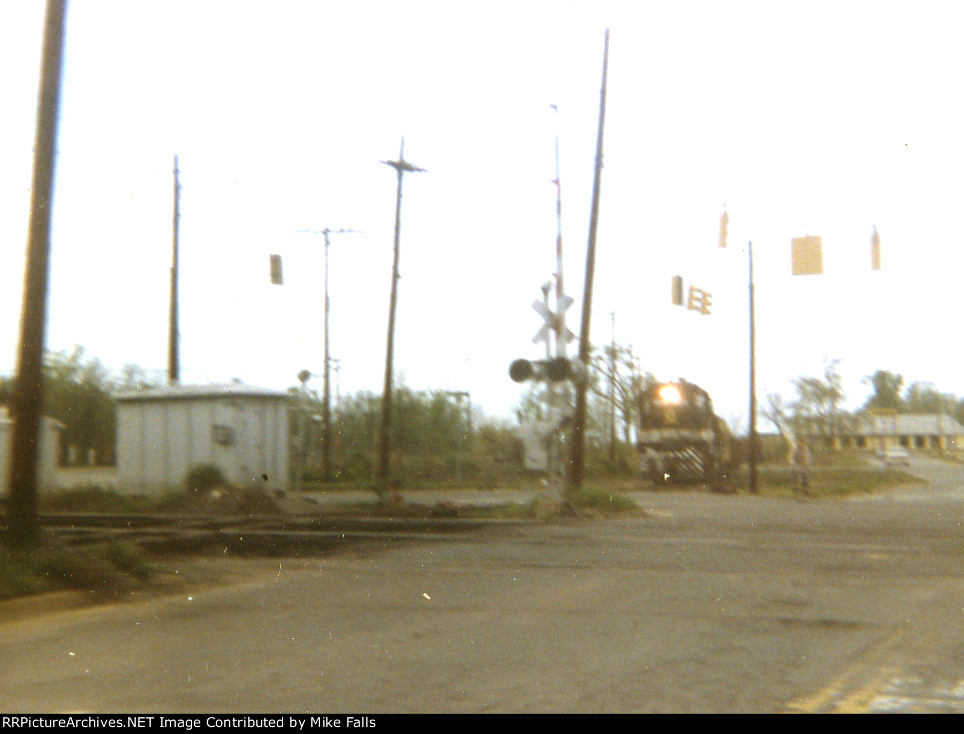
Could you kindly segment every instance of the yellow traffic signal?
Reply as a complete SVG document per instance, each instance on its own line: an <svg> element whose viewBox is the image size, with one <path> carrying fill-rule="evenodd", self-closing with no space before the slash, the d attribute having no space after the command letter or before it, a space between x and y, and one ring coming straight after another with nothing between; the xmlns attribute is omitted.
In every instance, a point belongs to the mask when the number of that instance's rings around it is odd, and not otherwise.
<svg viewBox="0 0 964 734"><path fill-rule="evenodd" d="M817 236L806 236L792 239L792 275L823 274L822 246L822 238Z"/></svg>

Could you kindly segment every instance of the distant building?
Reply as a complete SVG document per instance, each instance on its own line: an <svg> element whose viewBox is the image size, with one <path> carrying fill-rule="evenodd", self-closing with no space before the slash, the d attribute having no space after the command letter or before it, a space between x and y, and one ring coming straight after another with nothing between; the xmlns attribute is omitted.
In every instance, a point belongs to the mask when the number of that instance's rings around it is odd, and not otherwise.
<svg viewBox="0 0 964 734"><path fill-rule="evenodd" d="M39 490L48 490L56 488L56 473L58 462L61 433L64 428L63 424L53 418L42 417L41 424L40 448L37 477ZM0 405L0 496L9 497L9 477L13 435L13 420L6 407Z"/></svg>
<svg viewBox="0 0 964 734"><path fill-rule="evenodd" d="M117 461L119 490L140 493L154 493L182 487L189 470L200 465L218 466L228 483L241 488L258 487L270 490L287 490L289 481L288 394L238 383L223 385L157 387L122 393L117 396Z"/></svg>
<svg viewBox="0 0 964 734"><path fill-rule="evenodd" d="M850 425L842 426L836 441L838 447L877 451L898 446L911 450L964 451L964 427L953 418L946 415L891 414L887 415L862 415L850 420Z"/></svg>

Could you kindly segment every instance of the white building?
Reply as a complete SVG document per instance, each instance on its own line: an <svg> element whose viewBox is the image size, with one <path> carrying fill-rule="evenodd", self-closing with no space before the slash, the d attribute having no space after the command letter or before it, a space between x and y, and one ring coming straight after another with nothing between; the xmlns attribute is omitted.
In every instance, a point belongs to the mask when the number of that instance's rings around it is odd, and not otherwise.
<svg viewBox="0 0 964 734"><path fill-rule="evenodd" d="M289 478L288 394L238 383L223 385L158 387L123 393L117 396L117 451L118 485L121 490L137 493L153 493L182 488L189 470L200 465L216 465L229 483L240 488L259 487L270 490L287 490Z"/></svg>
<svg viewBox="0 0 964 734"><path fill-rule="evenodd" d="M60 437L60 431L65 427L59 421L48 417L42 417L41 422L40 450L38 459L37 480L39 490L56 489L56 475ZM13 438L13 421L6 407L0 406L0 496L9 497L9 477Z"/></svg>

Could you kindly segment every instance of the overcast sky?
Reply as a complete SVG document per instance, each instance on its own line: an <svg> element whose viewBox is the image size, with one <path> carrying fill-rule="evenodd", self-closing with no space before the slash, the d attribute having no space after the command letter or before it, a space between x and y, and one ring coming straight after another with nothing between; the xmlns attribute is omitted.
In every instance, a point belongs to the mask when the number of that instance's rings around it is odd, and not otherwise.
<svg viewBox="0 0 964 734"><path fill-rule="evenodd" d="M174 155L181 169L181 359L184 382L242 381L285 389L302 369L322 372L323 238L298 230L353 229L360 233L332 235L330 252L331 353L340 363L340 391L382 390L397 177L382 161L397 158L403 134L406 159L428 171L405 176L395 366L410 387L467 390L488 413L507 416L522 390L506 376L511 359L543 355L531 341L541 322L531 305L555 268L555 139L559 139L566 291L576 299L568 323L577 331L583 286L605 29L610 28L609 78L592 337L598 345L615 340L633 346L642 367L660 378L684 377L709 389L723 415L747 421L747 242L753 241L757 282L758 391L789 394L792 377L822 374L825 359L839 359L851 408L869 393L861 378L883 368L964 396L960 342L964 131L962 5L955 2L411 2L74 0L69 4L54 217L47 345L56 351L78 344L113 369L130 362L160 373L165 369ZM43 2L16 0L0 4L0 248L0 373L15 367L30 186ZM824 239L824 276L790 276L790 239L808 234ZM674 274L714 295L709 317L671 305L670 281ZM268 259L273 252L283 256L285 286L268 283ZM875 225L881 236L884 268L870 271L870 239ZM729 247L718 248L719 218L729 214Z"/></svg>

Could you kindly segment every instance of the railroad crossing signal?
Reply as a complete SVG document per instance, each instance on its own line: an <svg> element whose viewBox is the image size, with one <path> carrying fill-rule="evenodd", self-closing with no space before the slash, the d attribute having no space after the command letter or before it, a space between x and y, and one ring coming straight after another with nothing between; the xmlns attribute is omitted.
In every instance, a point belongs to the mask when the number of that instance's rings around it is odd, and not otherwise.
<svg viewBox="0 0 964 734"><path fill-rule="evenodd" d="M579 378L584 372L578 360L561 357L545 360L535 360L517 359L510 364L509 375L512 380L518 383L530 381L560 382L564 380Z"/></svg>
<svg viewBox="0 0 964 734"><path fill-rule="evenodd" d="M564 323L564 314L575 301L572 297L565 295L557 302L557 312L553 312L544 302L537 299L533 302L532 307L545 321L532 339L535 344L544 341L548 343L551 333L555 332L557 336L557 349L559 345L565 346L577 337Z"/></svg>

